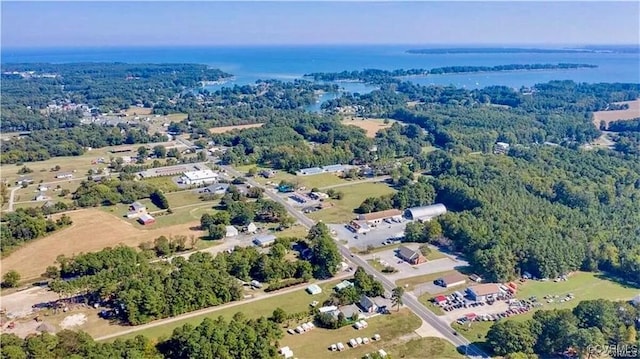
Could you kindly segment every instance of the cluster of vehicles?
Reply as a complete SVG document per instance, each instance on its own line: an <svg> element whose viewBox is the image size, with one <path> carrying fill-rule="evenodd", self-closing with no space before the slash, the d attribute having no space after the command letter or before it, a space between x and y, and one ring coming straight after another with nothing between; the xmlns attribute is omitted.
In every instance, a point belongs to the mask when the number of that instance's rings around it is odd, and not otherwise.
<svg viewBox="0 0 640 359"><path fill-rule="evenodd" d="M458 291L446 296L446 301L436 302L443 310L447 312L452 311L456 309L467 308L471 308L488 305L492 305L498 300L507 300L511 299L512 294L508 293L495 298L490 299L486 301L475 301L467 299L461 292Z"/></svg>
<svg viewBox="0 0 640 359"><path fill-rule="evenodd" d="M381 339L380 334L375 334L372 338L364 337L360 337L349 339L348 343L350 347L355 348L359 346L368 344L373 341L377 341ZM329 348L330 351L342 351L346 349L345 345L340 342L339 343L331 344Z"/></svg>
<svg viewBox="0 0 640 359"><path fill-rule="evenodd" d="M566 296L562 297L558 295L550 295L544 296L544 299L546 299L547 303L555 303L553 302L563 303L574 299L575 298L574 294L570 293L569 292Z"/></svg>

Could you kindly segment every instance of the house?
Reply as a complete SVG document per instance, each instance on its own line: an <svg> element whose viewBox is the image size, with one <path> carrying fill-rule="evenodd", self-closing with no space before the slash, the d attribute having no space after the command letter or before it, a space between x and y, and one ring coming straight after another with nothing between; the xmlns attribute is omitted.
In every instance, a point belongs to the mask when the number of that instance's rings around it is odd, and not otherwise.
<svg viewBox="0 0 640 359"><path fill-rule="evenodd" d="M370 225L373 224L378 224L382 222L382 221L386 219L397 220L395 221L401 220L402 216L402 212L397 209L391 209L383 211L362 214L359 215L358 219L365 222Z"/></svg>
<svg viewBox="0 0 640 359"><path fill-rule="evenodd" d="M233 237L238 236L239 232L236 227L232 226L225 226L226 230L225 237L230 238L228 237Z"/></svg>
<svg viewBox="0 0 640 359"><path fill-rule="evenodd" d="M155 223L155 218L150 215L146 213L142 213L138 218L138 222L139 222L143 225L149 225Z"/></svg>
<svg viewBox="0 0 640 359"><path fill-rule="evenodd" d="M347 226L348 229L355 233L356 233L360 234L369 232L371 229L369 225L364 221L351 221Z"/></svg>
<svg viewBox="0 0 640 359"><path fill-rule="evenodd" d="M247 224L246 231L248 233L252 233L250 234L256 233L258 229L256 225L252 222L248 225Z"/></svg>
<svg viewBox="0 0 640 359"><path fill-rule="evenodd" d="M358 303L359 306L364 312L369 313L373 313L377 312L378 308L377 304L372 299L365 295L362 295Z"/></svg>
<svg viewBox="0 0 640 359"><path fill-rule="evenodd" d="M217 194L222 195L226 193L229 187L229 184L223 183L218 183L220 184L216 184L208 186L199 190L198 189L198 193L206 193Z"/></svg>
<svg viewBox="0 0 640 359"><path fill-rule="evenodd" d="M462 285L466 283L466 277L458 272L454 272L449 274L445 275L440 278L436 279L434 283L441 286L445 288L450 288L455 286Z"/></svg>
<svg viewBox="0 0 640 359"><path fill-rule="evenodd" d="M482 302L489 300L495 299L504 292L502 290L499 284L493 283L487 283L485 284L480 284L467 288L467 292L471 299L475 301Z"/></svg>
<svg viewBox="0 0 640 359"><path fill-rule="evenodd" d="M55 178L58 179L68 179L73 178L73 173L71 172L64 172L56 174Z"/></svg>
<svg viewBox="0 0 640 359"><path fill-rule="evenodd" d="M128 209L127 218L136 218L140 216L141 214L145 214L147 211L145 206L138 202L133 202L129 207Z"/></svg>
<svg viewBox="0 0 640 359"><path fill-rule="evenodd" d="M322 293L322 289L316 284L310 284L306 289L306 290L309 294L314 295Z"/></svg>
<svg viewBox="0 0 640 359"><path fill-rule="evenodd" d="M180 178L182 182L187 185L200 185L214 183L218 181L219 174L211 170L206 169L204 170L192 171L188 171L184 172Z"/></svg>
<svg viewBox="0 0 640 359"><path fill-rule="evenodd" d="M445 214L447 211L446 207L442 204L438 203L439 204L435 204L427 206L413 207L406 210L404 214L406 218L410 220L427 221L438 216Z"/></svg>
<svg viewBox="0 0 640 359"><path fill-rule="evenodd" d="M509 143L501 142L496 142L495 146L494 147L494 154L505 154L509 151L510 145Z"/></svg>
<svg viewBox="0 0 640 359"><path fill-rule="evenodd" d="M36 196L34 200L37 201L45 201L49 199L49 197L43 192L39 192Z"/></svg>
<svg viewBox="0 0 640 359"><path fill-rule="evenodd" d="M403 260L413 265L420 264L426 262L426 258L418 251L409 248L404 246L400 246L397 251L397 256Z"/></svg>
<svg viewBox="0 0 640 359"><path fill-rule="evenodd" d="M274 243L276 239L276 235L266 234L268 235L264 235L258 236L253 239L253 243L257 246L262 247L266 247Z"/></svg>
<svg viewBox="0 0 640 359"><path fill-rule="evenodd" d="M32 184L34 181L32 178L28 177L20 177L16 183L16 184L20 186Z"/></svg>
<svg viewBox="0 0 640 359"><path fill-rule="evenodd" d="M262 169L259 174L263 177L268 179L274 177L276 173L273 170L269 169Z"/></svg>
<svg viewBox="0 0 640 359"><path fill-rule="evenodd" d="M354 285L351 281L345 280L336 285L334 288L335 291L340 292L340 291L349 287L353 287Z"/></svg>

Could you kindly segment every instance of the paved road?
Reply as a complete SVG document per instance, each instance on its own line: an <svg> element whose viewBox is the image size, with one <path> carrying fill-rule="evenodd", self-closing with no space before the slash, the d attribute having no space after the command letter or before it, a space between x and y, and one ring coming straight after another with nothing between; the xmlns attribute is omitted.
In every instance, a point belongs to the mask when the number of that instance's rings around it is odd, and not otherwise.
<svg viewBox="0 0 640 359"><path fill-rule="evenodd" d="M453 330L448 323L443 320L430 311L419 302L416 297L406 292L403 298L404 305L442 334L447 339L455 345L462 349L470 358L491 358L489 356L476 347L470 344L468 340L460 335L454 335ZM363 259L356 255L351 253L347 247L339 245L339 249L342 255L356 265L362 267L365 271L378 279L383 285L386 291L390 292L397 286L393 282L381 275ZM281 197L265 188L265 194L275 201L282 204L288 211L293 216L305 227L310 228L316 223L289 204ZM222 166L229 174L243 178L243 174L228 166ZM246 182L253 186L265 187L248 178Z"/></svg>

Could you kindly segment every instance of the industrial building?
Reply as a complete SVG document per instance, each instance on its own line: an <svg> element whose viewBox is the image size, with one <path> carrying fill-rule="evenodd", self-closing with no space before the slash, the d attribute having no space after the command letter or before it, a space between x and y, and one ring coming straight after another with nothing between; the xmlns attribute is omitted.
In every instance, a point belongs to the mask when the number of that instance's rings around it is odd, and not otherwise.
<svg viewBox="0 0 640 359"><path fill-rule="evenodd" d="M184 172L180 179L181 179L181 182L187 185L198 185L209 184L217 182L219 174L209 169L204 169L206 170L188 171Z"/></svg>
<svg viewBox="0 0 640 359"><path fill-rule="evenodd" d="M384 219L389 219L399 221L402 217L402 212L397 209L391 209L383 211L362 214L359 215L358 220L363 221L370 225L373 224L377 224L381 223Z"/></svg>
<svg viewBox="0 0 640 359"><path fill-rule="evenodd" d="M438 203L433 205L416 207L410 208L405 211L404 216L410 220L427 221L438 216L445 214L447 211L446 207L442 204Z"/></svg>
<svg viewBox="0 0 640 359"><path fill-rule="evenodd" d="M488 283L484 284L480 284L467 288L467 292L472 300L481 302L498 299L497 298L504 293L503 292L499 284L493 283Z"/></svg>

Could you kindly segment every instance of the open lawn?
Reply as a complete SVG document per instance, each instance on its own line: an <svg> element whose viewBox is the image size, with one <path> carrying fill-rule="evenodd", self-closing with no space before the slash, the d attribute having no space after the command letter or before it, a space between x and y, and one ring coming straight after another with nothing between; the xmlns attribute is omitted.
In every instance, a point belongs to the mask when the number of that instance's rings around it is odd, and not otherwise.
<svg viewBox="0 0 640 359"><path fill-rule="evenodd" d="M342 122L346 125L350 125L365 129L367 137L374 138L377 132L383 129L391 127L392 120L387 124L383 123L385 119L379 118L363 118L350 116L344 118Z"/></svg>
<svg viewBox="0 0 640 359"><path fill-rule="evenodd" d="M274 230L279 226L276 224L270 227L274 232L272 233L278 237L286 237L303 238L308 235L308 230L304 227L302 225L296 224L284 230L280 231Z"/></svg>
<svg viewBox="0 0 640 359"><path fill-rule="evenodd" d="M172 179L172 177L168 176L158 177L146 178L140 181L151 184L165 193L173 192L178 190L179 188L176 183Z"/></svg>
<svg viewBox="0 0 640 359"><path fill-rule="evenodd" d="M556 282L552 281L528 281L524 284L519 282L519 289L517 293L518 298L524 299L534 296L538 297L538 300L544 304L539 310L565 309L572 309L581 301L599 299L606 299L616 301L628 300L638 294L638 288L624 284L609 280L601 274L584 272L576 272L565 281ZM492 322L474 322L470 328L462 327L456 324L452 325L457 329L468 339L472 341L482 341L491 326ZM557 295L561 298L565 297L567 293L572 293L576 296L573 300L562 303L556 302L552 303L548 303L542 298L547 295ZM535 310L524 314L515 316L510 319L521 321L531 319Z"/></svg>
<svg viewBox="0 0 640 359"><path fill-rule="evenodd" d="M376 197L392 193L396 191L385 184L377 183L360 183L341 187L337 190L345 195L341 200L327 200L333 204L333 207L323 209L308 215L315 220L321 220L327 223L344 223L355 217L353 210L358 207L368 197Z"/></svg>
<svg viewBox="0 0 640 359"><path fill-rule="evenodd" d="M208 203L212 206L218 202L213 201L209 201L205 202L200 199L200 195L199 193L189 190L188 191L184 191L165 193L165 197L166 197L169 203L170 208L182 207L182 206L199 204L200 203Z"/></svg>
<svg viewBox="0 0 640 359"><path fill-rule="evenodd" d="M224 133L229 132L235 130L240 130L244 129L261 127L265 124L261 123L255 123L257 124L236 125L230 126L226 126L210 128L209 131L210 133L215 134Z"/></svg>
<svg viewBox="0 0 640 359"><path fill-rule="evenodd" d="M120 338L133 338L137 335L143 335L153 338L157 338L170 335L174 329L185 324L197 325L205 318L215 318L222 316L228 319L238 312L242 312L247 318L256 318L262 316L270 316L275 308L280 307L289 313L305 312L309 310L311 301L317 301L321 303L328 298L333 288L340 280L336 280L319 285L324 291L320 294L312 296L305 291L304 287L289 293L273 295L269 297L245 303L241 302L232 303L228 304L213 312L155 327L142 330L119 337ZM83 329L93 336L97 337L117 332L118 330L129 329L131 327L122 327L110 325L103 320L101 322Z"/></svg>
<svg viewBox="0 0 640 359"><path fill-rule="evenodd" d="M456 348L450 343L440 338L430 337L425 337L427 338L414 339L399 345L393 346L388 352L393 358L407 358L440 359L460 359L465 357L458 353Z"/></svg>
<svg viewBox="0 0 640 359"><path fill-rule="evenodd" d="M148 115L152 114L153 110L152 108L148 108L135 106L134 107L130 107L126 109L126 114L129 116L135 116Z"/></svg>
<svg viewBox="0 0 640 359"><path fill-rule="evenodd" d="M72 226L48 236L30 242L17 250L2 260L2 273L11 270L17 270L21 275L23 280L37 279L44 272L47 266L53 265L58 255L62 254L69 256L83 252L99 251L103 248L120 244L136 247L141 243L152 240L162 235L190 235L203 236L204 232L192 229L199 225L199 221L192 219L190 223L183 223L162 228L157 228L157 223L148 229L132 221L97 209L85 209L66 213L74 220Z"/></svg>
<svg viewBox="0 0 640 359"><path fill-rule="evenodd" d="M600 128L600 124L603 120L608 127L609 123L614 122L618 120L628 120L640 117L640 99L637 99L633 101L628 101L617 103L615 104L628 104L629 108L625 110L599 111L593 113L593 122L596 128Z"/></svg>
<svg viewBox="0 0 640 359"><path fill-rule="evenodd" d="M366 354L382 349L391 353L394 347L400 350L404 347L404 342L409 339L418 338L417 334L412 333L422 325L420 319L408 310L404 309L399 312L392 311L390 315L379 315L367 320L369 327L357 330L350 326L343 327L335 330L317 328L308 333L292 335L288 334L280 341L280 346L289 346L296 357L313 359L338 358L361 358ZM381 337L381 341L373 341L366 345L361 345L355 348L349 347L347 343L351 338L362 337L372 337L378 333ZM341 342L347 347L344 352L333 352L329 350L330 345ZM428 358L423 355L414 358Z"/></svg>

